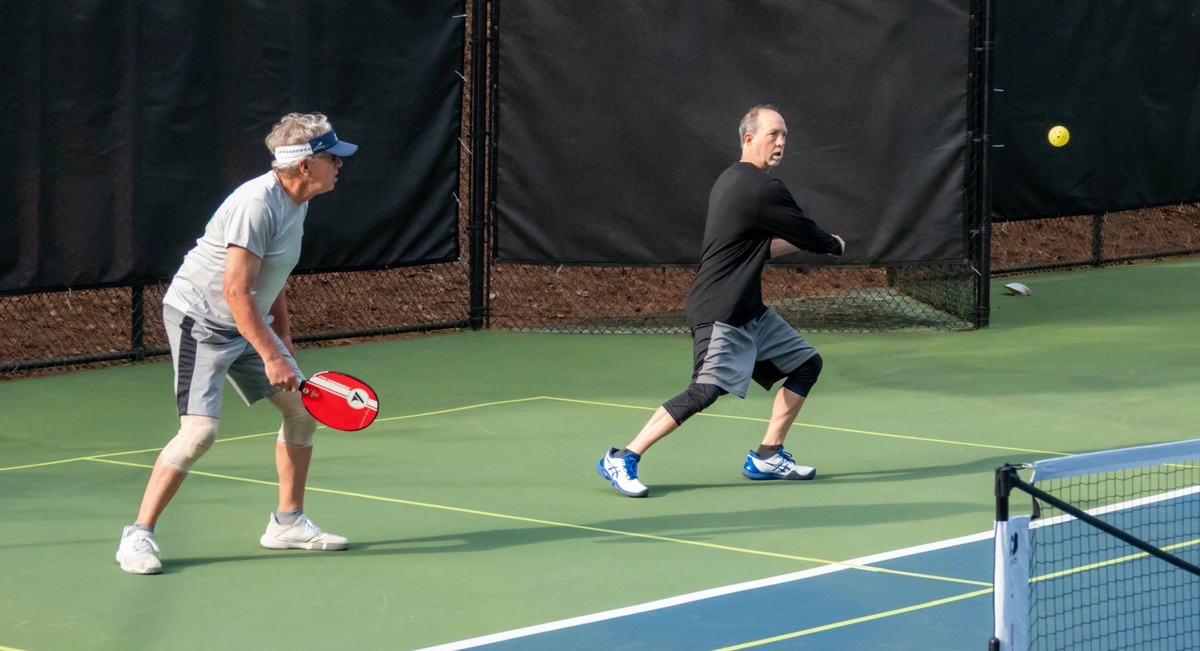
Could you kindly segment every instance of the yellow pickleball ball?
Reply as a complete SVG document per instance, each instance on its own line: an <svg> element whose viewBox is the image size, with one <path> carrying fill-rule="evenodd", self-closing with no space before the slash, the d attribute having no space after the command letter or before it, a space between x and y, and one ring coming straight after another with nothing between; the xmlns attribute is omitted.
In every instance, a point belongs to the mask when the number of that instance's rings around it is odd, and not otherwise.
<svg viewBox="0 0 1200 651"><path fill-rule="evenodd" d="M1062 147L1068 143L1070 136L1068 129L1062 126L1055 126L1048 131L1048 139L1051 145L1055 147Z"/></svg>

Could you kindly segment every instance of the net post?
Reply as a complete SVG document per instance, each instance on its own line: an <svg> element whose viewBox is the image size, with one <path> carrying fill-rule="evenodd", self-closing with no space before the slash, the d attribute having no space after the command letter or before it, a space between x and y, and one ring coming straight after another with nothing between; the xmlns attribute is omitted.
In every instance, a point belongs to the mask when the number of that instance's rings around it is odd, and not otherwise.
<svg viewBox="0 0 1200 651"><path fill-rule="evenodd" d="M996 469L994 479L995 513L995 533L999 539L1000 523L1007 522L1009 515L1009 507L1008 502L1011 491L1011 484L1007 470L1012 469L1009 464ZM1002 644L999 636L993 635L988 642L988 651L1002 651ZM993 588L994 610L994 615L998 613L995 603L999 599L997 592L1000 584L994 582ZM994 544L998 546L1001 544L998 539ZM995 628L999 628L998 621Z"/></svg>
<svg viewBox="0 0 1200 651"><path fill-rule="evenodd" d="M1009 501L1013 485L1020 482L1016 467L1009 463L995 470L994 492L996 499L996 517L994 532L993 619L993 637L989 638L988 651L1028 651L1028 635L1029 535L1030 516L1010 517Z"/></svg>
<svg viewBox="0 0 1200 651"><path fill-rule="evenodd" d="M994 494L996 498L996 512L995 519L997 522L1008 521L1009 517L1009 500L1013 485L1012 480L1016 473L1016 468L1009 463L996 469L995 476L995 481Z"/></svg>

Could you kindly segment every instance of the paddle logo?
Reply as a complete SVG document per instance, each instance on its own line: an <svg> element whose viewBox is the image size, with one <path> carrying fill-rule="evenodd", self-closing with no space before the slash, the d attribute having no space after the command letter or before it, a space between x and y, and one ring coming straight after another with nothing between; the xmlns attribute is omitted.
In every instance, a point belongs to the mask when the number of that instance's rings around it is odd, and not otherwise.
<svg viewBox="0 0 1200 651"><path fill-rule="evenodd" d="M365 390L358 388L354 388L346 398L348 405L355 409L362 409L369 406L369 396Z"/></svg>

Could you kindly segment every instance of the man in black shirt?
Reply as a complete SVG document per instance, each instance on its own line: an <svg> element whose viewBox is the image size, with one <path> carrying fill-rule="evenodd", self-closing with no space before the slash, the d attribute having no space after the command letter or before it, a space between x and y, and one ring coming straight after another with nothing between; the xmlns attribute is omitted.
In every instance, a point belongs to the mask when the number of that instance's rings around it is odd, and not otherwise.
<svg viewBox="0 0 1200 651"><path fill-rule="evenodd" d="M841 256L846 245L840 237L825 232L802 212L782 182L768 173L781 161L787 134L785 120L771 105L752 107L739 124L742 157L719 177L711 191L701 261L686 301L686 318L693 337L695 356L694 374L687 390L662 405L625 449L612 448L597 465L598 472L619 492L632 497L645 497L649 490L638 480L637 465L646 450L728 392L744 398L751 378L767 390L783 378L762 445L747 454L742 475L755 480L777 479L802 480L815 478L816 468L798 465L783 448L784 439L821 371L821 356L802 336L761 300L761 273L769 258L801 250Z"/></svg>

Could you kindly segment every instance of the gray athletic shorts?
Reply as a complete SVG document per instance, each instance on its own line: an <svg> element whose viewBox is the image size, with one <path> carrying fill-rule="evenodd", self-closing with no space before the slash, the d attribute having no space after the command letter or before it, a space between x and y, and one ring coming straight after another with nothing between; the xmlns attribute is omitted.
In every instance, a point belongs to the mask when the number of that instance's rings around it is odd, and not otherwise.
<svg viewBox="0 0 1200 651"><path fill-rule="evenodd" d="M751 379L769 390L774 383L785 377L818 352L800 334L772 309L768 309L762 316L738 328L721 322L696 327L692 332L695 358L693 383L715 385L744 399Z"/></svg>
<svg viewBox="0 0 1200 651"><path fill-rule="evenodd" d="M170 344L174 373L174 381L179 415L195 415L219 418L225 380L229 381L248 406L280 390L271 385L266 375L264 362L252 345L236 331L213 328L170 306L163 306L164 323ZM303 377L294 359L272 330L272 338L299 377Z"/></svg>

